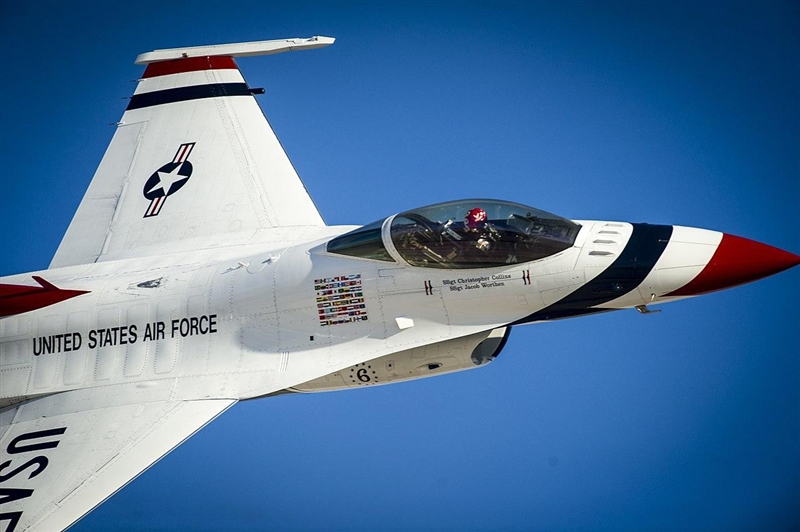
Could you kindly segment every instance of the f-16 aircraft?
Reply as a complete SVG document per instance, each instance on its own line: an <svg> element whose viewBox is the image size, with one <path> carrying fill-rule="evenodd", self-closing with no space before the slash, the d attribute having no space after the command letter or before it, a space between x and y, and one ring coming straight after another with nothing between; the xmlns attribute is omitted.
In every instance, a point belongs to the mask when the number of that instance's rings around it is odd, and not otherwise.
<svg viewBox="0 0 800 532"><path fill-rule="evenodd" d="M317 392L382 385L486 366L496 358L514 326L630 308L649 314L655 305L754 281L800 264L800 256L735 235L683 226L568 219L519 203L487 198L463 199L421 207L360 226L327 226L278 141L239 70L236 58L324 47L335 41L328 36L159 50L140 55L135 62L146 66L94 177L48 269L0 278L0 521L6 530L64 530L238 401L281 394Z"/></svg>

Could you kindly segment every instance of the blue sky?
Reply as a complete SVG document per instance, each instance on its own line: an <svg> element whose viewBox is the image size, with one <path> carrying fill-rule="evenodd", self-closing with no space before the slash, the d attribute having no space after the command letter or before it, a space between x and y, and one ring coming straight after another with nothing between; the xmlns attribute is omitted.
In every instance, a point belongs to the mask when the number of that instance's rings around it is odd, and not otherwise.
<svg viewBox="0 0 800 532"><path fill-rule="evenodd" d="M338 3L194 2L5 2L0 13L0 275L46 268L105 150L142 69L132 64L136 54L158 48L314 35L332 35L338 42L327 49L238 61L250 85L267 89L260 102L328 224L361 224L416 206L465 197L486 196L521 202L571 218L672 223L726 231L800 253L800 6L791 2ZM640 317L634 310L517 328L497 361L485 369L382 388L261 400L239 404L84 519L75 530L181 529L192 530L762 530L800 527L800 320L796 300L800 290L800 268L746 286L664 306L661 314Z"/></svg>

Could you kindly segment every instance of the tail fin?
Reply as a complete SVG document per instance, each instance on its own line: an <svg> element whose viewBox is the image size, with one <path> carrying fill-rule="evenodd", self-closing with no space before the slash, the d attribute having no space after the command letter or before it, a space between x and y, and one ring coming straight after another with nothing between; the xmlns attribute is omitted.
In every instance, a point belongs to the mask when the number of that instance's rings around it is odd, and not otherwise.
<svg viewBox="0 0 800 532"><path fill-rule="evenodd" d="M151 51L140 55L135 63L147 65L103 159L51 263L50 268L117 259L246 243L260 229L290 226L321 226L325 224L253 96L254 92L243 79L234 58L326 46L334 42L330 37L307 38Z"/></svg>

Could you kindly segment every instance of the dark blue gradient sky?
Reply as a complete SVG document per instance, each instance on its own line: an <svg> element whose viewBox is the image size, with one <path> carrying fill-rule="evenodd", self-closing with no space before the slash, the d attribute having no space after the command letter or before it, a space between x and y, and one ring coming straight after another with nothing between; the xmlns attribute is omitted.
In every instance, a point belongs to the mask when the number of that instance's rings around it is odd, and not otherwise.
<svg viewBox="0 0 800 532"><path fill-rule="evenodd" d="M46 268L104 152L142 69L132 64L137 54L157 48L314 35L334 35L338 42L327 49L238 61L251 86L267 88L261 104L328 224L362 224L415 206L464 197L489 196L528 204L571 218L672 223L721 230L800 252L800 4L793 2L336 3L196 2L3 2L0 8L0 274ZM236 406L79 523L74 530L775 530L800 528L800 268L744 287L664 306L661 314L640 317L634 310L515 329L502 355L486 369L381 388L246 402Z"/></svg>

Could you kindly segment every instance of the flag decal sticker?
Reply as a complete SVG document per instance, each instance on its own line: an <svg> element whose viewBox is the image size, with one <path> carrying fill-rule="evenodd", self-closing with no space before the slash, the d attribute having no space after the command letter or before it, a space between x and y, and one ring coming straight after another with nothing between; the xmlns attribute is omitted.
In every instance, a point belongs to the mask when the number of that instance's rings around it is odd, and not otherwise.
<svg viewBox="0 0 800 532"><path fill-rule="evenodd" d="M314 284L319 321L321 326L327 326L365 321L369 320L366 308L362 285L361 274L348 274L334 277L315 279Z"/></svg>
<svg viewBox="0 0 800 532"><path fill-rule="evenodd" d="M181 144L172 161L164 165L153 173L146 182L143 189L143 196L151 201L144 215L144 218L158 216L168 196L174 194L184 186L191 176L193 167L188 159L195 144L195 142Z"/></svg>

